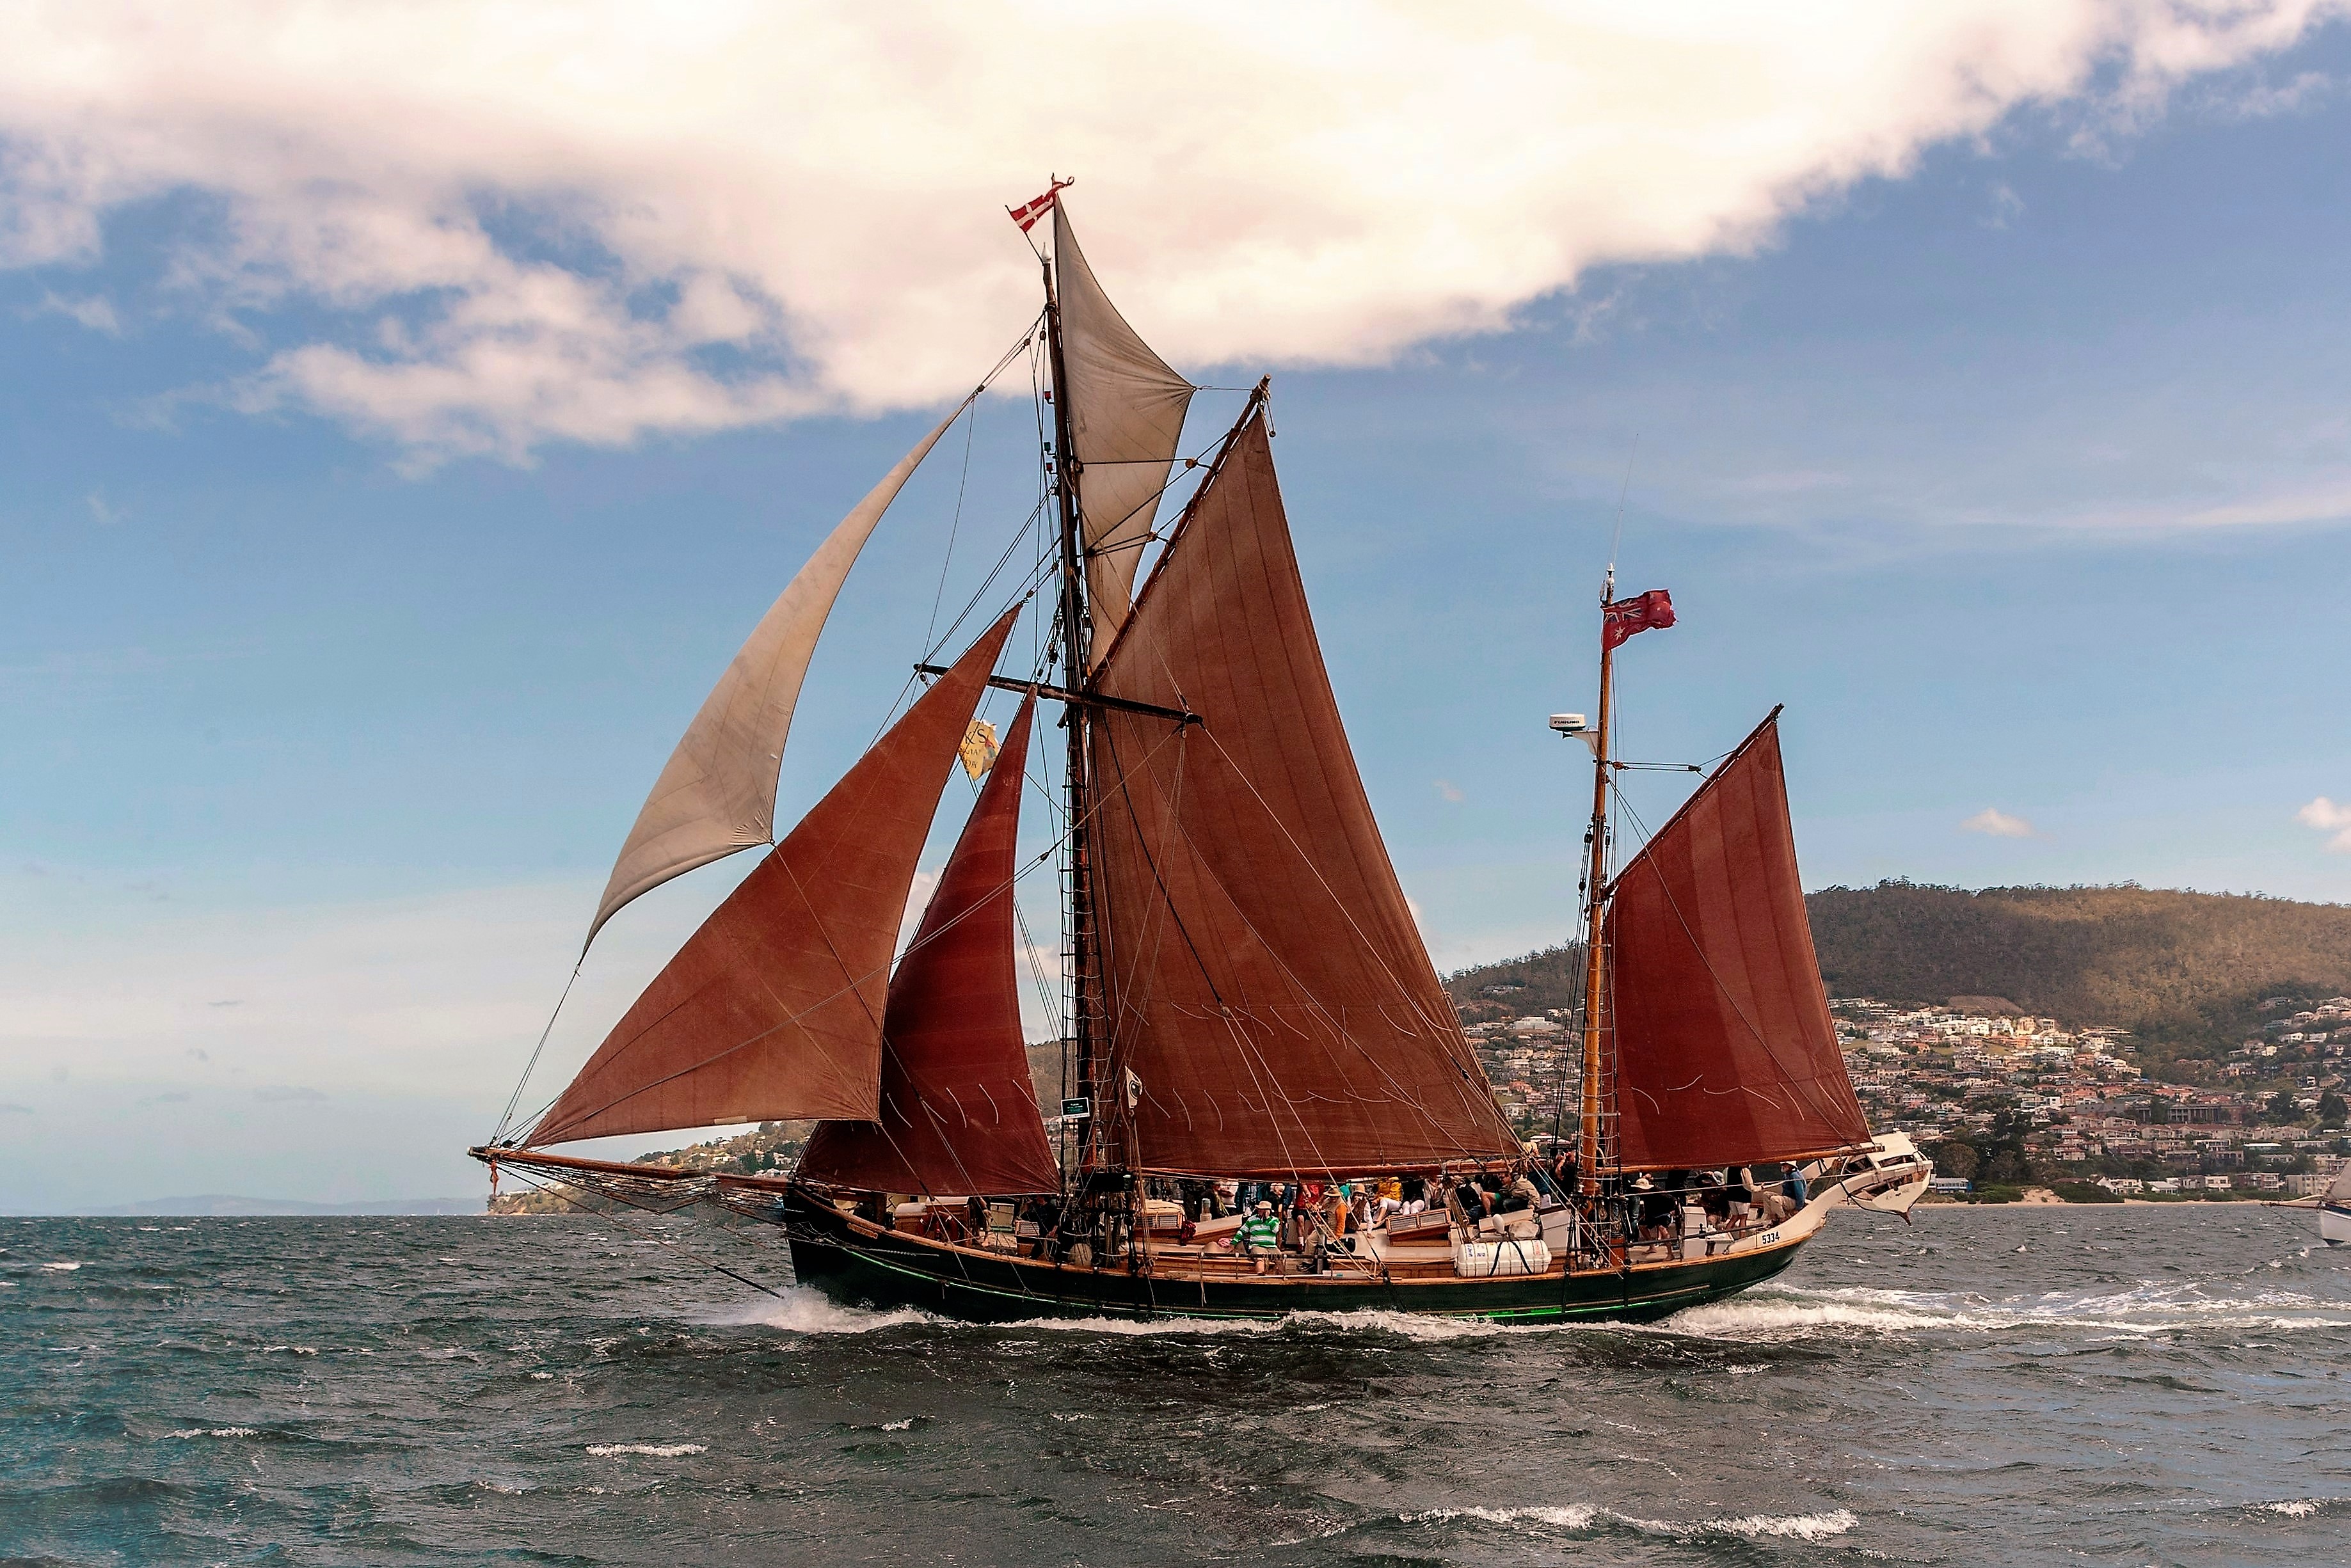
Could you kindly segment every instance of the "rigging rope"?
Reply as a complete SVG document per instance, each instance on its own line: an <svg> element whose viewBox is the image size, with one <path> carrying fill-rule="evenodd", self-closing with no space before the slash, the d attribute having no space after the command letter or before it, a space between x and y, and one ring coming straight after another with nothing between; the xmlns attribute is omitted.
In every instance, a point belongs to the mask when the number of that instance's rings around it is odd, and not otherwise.
<svg viewBox="0 0 2351 1568"><path fill-rule="evenodd" d="M585 957L584 951L575 965L509 1098L489 1141L494 1146L502 1140L512 1123L515 1112L538 1060L544 1050L555 1023L584 966Z"/></svg>

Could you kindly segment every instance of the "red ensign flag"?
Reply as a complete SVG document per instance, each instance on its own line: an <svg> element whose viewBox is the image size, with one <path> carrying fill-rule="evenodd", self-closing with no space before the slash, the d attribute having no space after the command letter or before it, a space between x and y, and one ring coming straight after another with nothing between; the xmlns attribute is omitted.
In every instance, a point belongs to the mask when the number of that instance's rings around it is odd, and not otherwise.
<svg viewBox="0 0 2351 1568"><path fill-rule="evenodd" d="M1604 606L1604 648L1613 649L1635 634L1650 628L1673 627L1677 620L1667 589L1650 590L1634 597L1612 602Z"/></svg>

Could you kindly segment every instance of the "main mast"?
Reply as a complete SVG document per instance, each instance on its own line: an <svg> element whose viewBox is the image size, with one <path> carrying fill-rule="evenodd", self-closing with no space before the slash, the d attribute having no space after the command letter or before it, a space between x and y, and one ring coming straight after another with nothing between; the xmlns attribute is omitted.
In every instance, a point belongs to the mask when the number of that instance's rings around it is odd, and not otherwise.
<svg viewBox="0 0 2351 1568"><path fill-rule="evenodd" d="M1100 968L1098 935L1093 909L1090 823L1088 707L1082 700L1090 685L1086 580L1079 491L1079 466L1074 453L1060 305L1054 272L1058 255L1043 268L1051 400L1054 412L1054 479L1060 515L1061 586L1060 614L1064 682L1074 698L1064 708L1067 739L1065 815L1070 871L1068 919L1071 982L1071 1047L1075 1058L1075 1091L1091 1109L1085 1137L1091 1145L1102 1120L1097 1098L1102 1064L1098 1057ZM1102 1151L1096 1143L1086 1163L1098 1161Z"/></svg>
<svg viewBox="0 0 2351 1568"><path fill-rule="evenodd" d="M1583 1015L1583 1067L1578 1168L1580 1190L1586 1195L1597 1192L1601 1129L1601 1070L1605 986L1604 887L1606 868L1607 814L1613 686L1613 648L1607 634L1606 607L1613 597L1614 565L1610 564L1601 597L1603 614L1593 815L1588 832L1586 969Z"/></svg>

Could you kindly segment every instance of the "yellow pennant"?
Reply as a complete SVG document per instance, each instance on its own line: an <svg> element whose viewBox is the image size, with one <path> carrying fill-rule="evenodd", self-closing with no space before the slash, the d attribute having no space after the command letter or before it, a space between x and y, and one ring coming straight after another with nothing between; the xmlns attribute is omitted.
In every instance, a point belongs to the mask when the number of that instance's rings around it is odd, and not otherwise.
<svg viewBox="0 0 2351 1568"><path fill-rule="evenodd" d="M993 765L999 753L998 736L995 727L985 720L973 719L958 749L960 760L968 776L977 782Z"/></svg>

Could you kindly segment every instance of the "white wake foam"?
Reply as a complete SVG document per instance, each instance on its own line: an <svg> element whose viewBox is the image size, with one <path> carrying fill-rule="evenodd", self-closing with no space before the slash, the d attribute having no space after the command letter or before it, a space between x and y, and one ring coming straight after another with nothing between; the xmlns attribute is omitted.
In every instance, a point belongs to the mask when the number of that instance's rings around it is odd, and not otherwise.
<svg viewBox="0 0 2351 1568"><path fill-rule="evenodd" d="M785 1287L776 1297L727 1309L701 1320L716 1326L767 1326L794 1333L816 1334L858 1334L909 1324L945 1322L930 1314L908 1308L880 1310L846 1306L811 1287Z"/></svg>
<svg viewBox="0 0 2351 1568"><path fill-rule="evenodd" d="M1436 1509L1398 1516L1405 1523L1447 1522L1464 1518L1499 1524L1510 1524L1527 1520L1563 1529L1580 1531L1587 1528L1600 1516L1601 1511L1591 1505L1570 1505L1495 1509L1479 1506Z"/></svg>
<svg viewBox="0 0 2351 1568"><path fill-rule="evenodd" d="M1498 1322L1476 1317L1446 1317L1374 1309L1345 1312L1310 1311L1290 1313L1278 1319L1217 1319L1169 1316L1146 1320L1108 1316L1046 1317L1020 1320L1004 1326L1023 1330L1138 1337L1293 1334L1316 1328L1353 1333L1377 1332L1426 1343L1503 1335L1544 1334L1593 1327L1590 1324L1552 1323L1531 1324Z"/></svg>
<svg viewBox="0 0 2351 1568"><path fill-rule="evenodd" d="M1682 1538L1708 1535L1730 1535L1750 1540L1772 1538L1816 1542L1844 1534L1859 1523L1856 1516L1846 1510L1784 1516L1756 1514L1690 1523L1639 1518L1585 1504L1507 1508L1468 1507L1437 1509L1397 1516L1404 1523L1447 1522L1462 1518L1505 1525L1529 1521L1563 1530L1582 1532L1604 1520L1649 1534Z"/></svg>
<svg viewBox="0 0 2351 1568"><path fill-rule="evenodd" d="M2253 1511L2274 1513L2295 1519L2308 1518L2329 1507L2336 1499L2297 1499L2264 1502L2250 1505Z"/></svg>
<svg viewBox="0 0 2351 1568"><path fill-rule="evenodd" d="M258 1429L239 1426L233 1426L216 1428L184 1428L164 1433L165 1439L184 1439L201 1438L228 1438L255 1437L259 1435Z"/></svg>
<svg viewBox="0 0 2351 1568"><path fill-rule="evenodd" d="M1705 1531L1737 1535L1750 1539L1771 1537L1813 1542L1832 1538L1853 1529L1858 1522L1856 1516L1842 1508L1823 1513L1786 1516L1750 1515L1735 1519L1706 1521L1700 1528Z"/></svg>
<svg viewBox="0 0 2351 1568"><path fill-rule="evenodd" d="M83 1265L80 1262L56 1261L43 1263L40 1267L46 1271L67 1272L78 1271Z"/></svg>
<svg viewBox="0 0 2351 1568"><path fill-rule="evenodd" d="M688 1443L664 1445L637 1443L589 1445L585 1450L591 1456L602 1458L634 1455L656 1458L673 1458L700 1454L708 1451L705 1445Z"/></svg>
<svg viewBox="0 0 2351 1568"><path fill-rule="evenodd" d="M1934 1330L1989 1333L2059 1329L2087 1330L2125 1339L2213 1327L2291 1332L2351 1326L2340 1305L2286 1290L2208 1297L2194 1284L2147 1282L2125 1291L2090 1296L2053 1293L2001 1299L1860 1287L1807 1291L1767 1290L1685 1310L1654 1326L1663 1332L1768 1343L1825 1334L1897 1334Z"/></svg>

